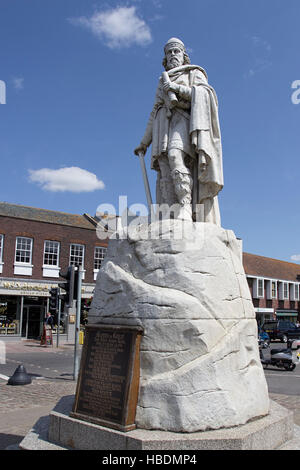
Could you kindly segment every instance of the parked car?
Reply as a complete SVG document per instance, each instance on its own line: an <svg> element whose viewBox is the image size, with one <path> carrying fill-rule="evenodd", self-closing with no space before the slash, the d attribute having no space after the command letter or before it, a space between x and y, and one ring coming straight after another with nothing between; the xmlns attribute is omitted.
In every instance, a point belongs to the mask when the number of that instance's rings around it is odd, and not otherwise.
<svg viewBox="0 0 300 470"><path fill-rule="evenodd" d="M270 320L263 323L262 328L269 336L271 340L279 340L286 343L289 338L294 339L300 338L300 327L297 327L293 322L284 320L276 320L272 321Z"/></svg>
<svg viewBox="0 0 300 470"><path fill-rule="evenodd" d="M268 334L260 327L258 329L258 338L259 342L262 346L263 348L267 348L269 346L270 342L270 338Z"/></svg>

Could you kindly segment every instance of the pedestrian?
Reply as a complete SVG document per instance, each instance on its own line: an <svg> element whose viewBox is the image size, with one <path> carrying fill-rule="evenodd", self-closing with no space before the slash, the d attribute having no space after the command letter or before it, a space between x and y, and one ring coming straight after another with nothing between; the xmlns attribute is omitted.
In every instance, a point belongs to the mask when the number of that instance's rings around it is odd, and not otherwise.
<svg viewBox="0 0 300 470"><path fill-rule="evenodd" d="M46 326L50 327L52 331L53 327L53 318L50 312L47 312L46 323L45 321Z"/></svg>

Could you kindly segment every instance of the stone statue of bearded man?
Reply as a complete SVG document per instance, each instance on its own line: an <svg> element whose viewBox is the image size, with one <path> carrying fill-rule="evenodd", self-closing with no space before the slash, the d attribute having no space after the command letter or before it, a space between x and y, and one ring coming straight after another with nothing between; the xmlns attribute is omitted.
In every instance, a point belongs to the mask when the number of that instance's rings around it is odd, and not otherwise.
<svg viewBox="0 0 300 470"><path fill-rule="evenodd" d="M207 75L204 69L199 66L191 65L183 43L179 38L170 38L164 48L165 56L163 62L165 70L159 80L155 101L145 132L140 144L134 151L136 155L141 153L145 154L148 146L152 145L151 168L157 170L156 203L171 206L177 205L179 209L175 217L182 219L202 221L221 225L217 195L223 186L222 152L217 99L214 89L208 84ZM202 209L196 215L196 207Z"/></svg>

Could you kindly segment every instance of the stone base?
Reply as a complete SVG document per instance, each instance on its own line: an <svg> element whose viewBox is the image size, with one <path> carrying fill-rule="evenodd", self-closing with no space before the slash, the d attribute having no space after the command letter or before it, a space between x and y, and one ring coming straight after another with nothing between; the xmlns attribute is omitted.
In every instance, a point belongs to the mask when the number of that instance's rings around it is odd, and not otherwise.
<svg viewBox="0 0 300 470"><path fill-rule="evenodd" d="M191 433L178 433L137 429L126 433L106 428L76 419L69 416L74 400L74 396L68 396L62 398L48 417L41 418L20 444L20 448L24 450L66 450L70 449L85 450L184 450L253 450L296 449L300 449L300 440L294 438L299 436L299 432L294 435L293 413L274 402L270 401L270 411L269 415L240 426L225 429Z"/></svg>

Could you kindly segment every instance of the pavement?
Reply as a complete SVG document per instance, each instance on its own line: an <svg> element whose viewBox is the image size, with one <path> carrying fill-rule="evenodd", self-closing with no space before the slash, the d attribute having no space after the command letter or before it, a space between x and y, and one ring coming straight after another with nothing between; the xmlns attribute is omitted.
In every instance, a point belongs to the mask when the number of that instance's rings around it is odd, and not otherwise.
<svg viewBox="0 0 300 470"><path fill-rule="evenodd" d="M54 407L61 397L75 394L76 388L76 383L71 376L54 378L41 378L32 376L32 383L24 386L14 386L8 385L4 375L0 376L0 450L3 450L10 446L18 444L29 431L40 417L47 416ZM18 353L27 352L29 347L33 350L47 355L49 353L55 351L58 355L67 349L72 351L75 345L63 344L58 348L46 347L40 347L38 342L32 341L19 341L17 342L8 342L6 345L7 353L18 352Z"/></svg>
<svg viewBox="0 0 300 470"><path fill-rule="evenodd" d="M7 447L17 445L31 429L38 419L44 416L48 416L50 412L55 406L61 397L68 395L74 395L76 390L76 382L70 378L46 379L41 380L33 378L32 383L24 386L15 386L7 385L7 380L0 377L0 450L5 450ZM300 396L294 396L270 393L270 398L279 404L294 412L294 421L296 425L300 426ZM14 343L10 347L20 350L26 345ZM62 345L61 348L71 348L67 345Z"/></svg>

